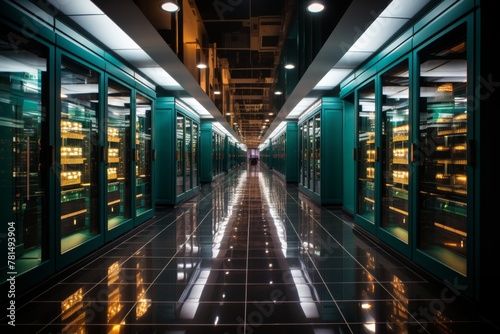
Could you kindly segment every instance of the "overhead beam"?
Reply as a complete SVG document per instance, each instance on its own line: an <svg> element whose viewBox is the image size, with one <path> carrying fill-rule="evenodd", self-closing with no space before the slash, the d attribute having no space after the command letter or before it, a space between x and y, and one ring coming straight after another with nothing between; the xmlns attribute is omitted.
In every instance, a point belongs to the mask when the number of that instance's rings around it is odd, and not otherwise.
<svg viewBox="0 0 500 334"><path fill-rule="evenodd" d="M230 81L231 84L273 84L274 82L274 78L267 78L263 79L257 78L231 78Z"/></svg>

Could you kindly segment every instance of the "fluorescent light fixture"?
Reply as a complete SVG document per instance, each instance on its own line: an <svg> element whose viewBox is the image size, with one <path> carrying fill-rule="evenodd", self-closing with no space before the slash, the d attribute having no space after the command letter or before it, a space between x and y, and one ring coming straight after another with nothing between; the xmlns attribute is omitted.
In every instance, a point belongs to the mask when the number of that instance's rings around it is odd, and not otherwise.
<svg viewBox="0 0 500 334"><path fill-rule="evenodd" d="M287 122L285 121L283 121L276 127L270 135L269 138L274 138L276 136L280 135L285 128L287 124Z"/></svg>
<svg viewBox="0 0 500 334"><path fill-rule="evenodd" d="M357 52L375 52L381 48L386 41L408 22L408 19L394 18L388 18L378 17L364 32L356 42L351 47L348 51Z"/></svg>
<svg viewBox="0 0 500 334"><path fill-rule="evenodd" d="M103 44L113 50L137 50L141 49L137 43L129 36L106 15L76 15L71 17L71 19L81 26L93 36L97 37Z"/></svg>
<svg viewBox="0 0 500 334"><path fill-rule="evenodd" d="M178 102L183 102L185 108L187 105L188 107L187 109L192 111L199 115L199 116L203 118L204 117L206 118L207 116L211 117L211 115L195 98L191 97L183 97L181 98L177 99L181 101Z"/></svg>
<svg viewBox="0 0 500 334"><path fill-rule="evenodd" d="M203 63L200 63L196 66L200 69L204 69L207 68L207 65Z"/></svg>
<svg viewBox="0 0 500 334"><path fill-rule="evenodd" d="M139 68L139 70L160 86L168 90L181 90L182 87L169 73L159 66L154 66L156 67L151 67Z"/></svg>
<svg viewBox="0 0 500 334"><path fill-rule="evenodd" d="M219 95L222 93L220 91L216 90L215 92L214 90L214 95Z"/></svg>
<svg viewBox="0 0 500 334"><path fill-rule="evenodd" d="M229 137L230 141L231 139L237 142L237 139L233 137L233 135L225 128L219 123L221 122L214 122L213 125L215 127L223 134L227 135Z"/></svg>
<svg viewBox="0 0 500 334"><path fill-rule="evenodd" d="M351 73L352 69L339 69L333 68L318 82L314 88L314 90L329 90L334 88L335 87Z"/></svg>
<svg viewBox="0 0 500 334"><path fill-rule="evenodd" d="M295 67L295 65L288 63L290 64L286 64L285 67L284 65L285 69L294 69Z"/></svg>
<svg viewBox="0 0 500 334"><path fill-rule="evenodd" d="M282 95L282 92L280 91L275 91L275 93L273 94L278 95Z"/></svg>
<svg viewBox="0 0 500 334"><path fill-rule="evenodd" d="M356 68L370 57L376 52L417 13L431 0L413 1L415 0L393 0L380 15L364 32L352 46L324 77L320 80L314 89L317 90L327 90L332 89L337 86Z"/></svg>
<svg viewBox="0 0 500 334"><path fill-rule="evenodd" d="M307 109L315 104L315 102L321 103L319 102L317 98L303 98L293 109L287 116L286 118L289 119L296 119Z"/></svg>

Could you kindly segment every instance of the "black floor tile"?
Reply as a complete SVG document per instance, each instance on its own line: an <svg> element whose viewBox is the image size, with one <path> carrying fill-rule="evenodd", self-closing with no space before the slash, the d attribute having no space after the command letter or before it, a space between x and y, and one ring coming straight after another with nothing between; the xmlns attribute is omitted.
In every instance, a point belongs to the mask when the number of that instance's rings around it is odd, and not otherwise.
<svg viewBox="0 0 500 334"><path fill-rule="evenodd" d="M288 184L268 170L239 168L209 184L201 185L200 194L172 208L157 211L157 216L138 232L132 231L113 248L99 254L72 270L52 286L31 293L32 298L17 306L15 333L192 333L299 334L434 333L500 333L499 329L481 317L473 305L458 294L453 294L443 285L428 279L355 229L350 218L337 208L320 207L299 192L296 185ZM1 330L12 331L4 317Z"/></svg>

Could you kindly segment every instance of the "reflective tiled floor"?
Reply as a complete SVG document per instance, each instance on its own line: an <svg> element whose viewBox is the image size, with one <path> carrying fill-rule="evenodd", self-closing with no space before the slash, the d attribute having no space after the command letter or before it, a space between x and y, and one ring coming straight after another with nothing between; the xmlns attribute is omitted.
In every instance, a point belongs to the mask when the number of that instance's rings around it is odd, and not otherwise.
<svg viewBox="0 0 500 334"><path fill-rule="evenodd" d="M201 189L200 195L176 207L159 212L155 219L120 239L113 247L109 247L71 269L69 274L31 296L16 312L16 333L302 333L328 334L345 333L499 333L497 329L476 313L476 308L460 297L460 287L447 287L430 280L388 253L358 231L340 210L317 206L298 191L296 186L285 184L278 176L259 166L248 165L236 170Z"/></svg>

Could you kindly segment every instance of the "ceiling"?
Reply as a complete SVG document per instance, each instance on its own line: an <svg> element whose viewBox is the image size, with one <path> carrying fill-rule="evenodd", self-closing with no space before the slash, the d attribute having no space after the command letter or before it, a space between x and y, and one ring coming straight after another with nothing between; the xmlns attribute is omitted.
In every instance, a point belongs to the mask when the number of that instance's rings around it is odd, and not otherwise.
<svg viewBox="0 0 500 334"><path fill-rule="evenodd" d="M215 1L194 0L199 12L208 35L209 43L216 45L218 58L229 71L229 82L231 95L232 113L231 122L248 148L258 147L260 140L277 113L276 107L272 103L276 72L280 56L288 28L296 3L292 0L243 0L234 5L217 6Z"/></svg>
<svg viewBox="0 0 500 334"><path fill-rule="evenodd" d="M203 30L207 37L206 43L216 45L219 65L227 68L230 74L231 107L237 106L229 117L220 109L214 97L201 87L200 83L172 47L167 28L172 26L172 15L158 9L162 0L85 0L60 3L56 0L47 0L57 6L56 17L66 24L79 26L86 32L88 38L105 47L108 51L132 65L137 71L133 75L139 77L145 77L155 83L156 89L165 91L190 107L202 118L212 119L215 125L232 138L250 148L256 147L273 136L287 120L295 120L324 94L332 94L332 89L337 89L340 82L355 75L354 71L420 15L437 3L430 0L344 0L328 1L323 16L305 16L301 6L307 0L183 0L184 7L181 11L190 11L198 21L189 23L195 28ZM313 36L322 45L316 45L317 52L293 70L298 71L298 82L278 99L274 94L276 83L273 75L282 70L280 63L283 40L291 22L297 25L307 24L320 28L315 30L322 36ZM290 15L295 9L300 9L297 16ZM301 52L312 53L307 46ZM305 41L311 36L299 36Z"/></svg>
<svg viewBox="0 0 500 334"><path fill-rule="evenodd" d="M192 11L199 20L200 29L206 34L206 39L199 44L208 44L216 50L219 67L227 69L229 73L230 110L221 110L227 120L248 148L257 148L278 113L286 94L278 96L276 86L280 63L284 45L291 26L297 23L296 9L305 9L305 0L249 0L227 1L186 0L177 2L181 5L181 11ZM352 0L338 0L333 4L327 4L325 12L309 15L316 15L305 19L310 20L305 24L315 25L316 29L322 36L320 40L324 42ZM159 12L159 1L136 0L133 1L172 47L175 43L168 33L168 24L165 20L169 14ZM182 61L181 48L177 52ZM297 63L297 68L289 71L301 71Z"/></svg>

